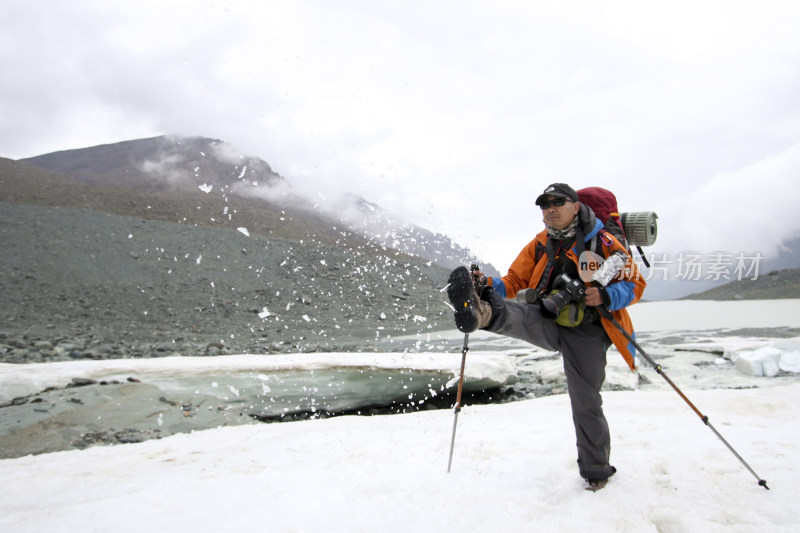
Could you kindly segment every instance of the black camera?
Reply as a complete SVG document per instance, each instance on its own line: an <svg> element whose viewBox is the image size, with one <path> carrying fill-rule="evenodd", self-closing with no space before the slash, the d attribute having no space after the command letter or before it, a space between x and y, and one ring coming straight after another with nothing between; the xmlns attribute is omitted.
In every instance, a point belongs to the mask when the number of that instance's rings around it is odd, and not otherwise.
<svg viewBox="0 0 800 533"><path fill-rule="evenodd" d="M554 280L553 289L557 291L556 293L539 301L540 308L543 315L549 318L556 318L564 307L574 302L576 303L585 297L585 284L579 279L575 280L571 278L566 274L562 274Z"/></svg>

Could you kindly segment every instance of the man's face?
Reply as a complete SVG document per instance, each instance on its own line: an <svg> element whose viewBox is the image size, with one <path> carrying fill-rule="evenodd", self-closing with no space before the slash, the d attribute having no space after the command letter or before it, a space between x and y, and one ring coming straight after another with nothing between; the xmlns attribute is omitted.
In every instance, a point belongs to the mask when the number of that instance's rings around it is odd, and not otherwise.
<svg viewBox="0 0 800 533"><path fill-rule="evenodd" d="M548 226L555 229L564 229L570 225L577 215L580 204L577 202L572 202L562 197L558 197L547 195L542 205L542 210L544 223ZM555 205L560 203L566 200L561 206Z"/></svg>

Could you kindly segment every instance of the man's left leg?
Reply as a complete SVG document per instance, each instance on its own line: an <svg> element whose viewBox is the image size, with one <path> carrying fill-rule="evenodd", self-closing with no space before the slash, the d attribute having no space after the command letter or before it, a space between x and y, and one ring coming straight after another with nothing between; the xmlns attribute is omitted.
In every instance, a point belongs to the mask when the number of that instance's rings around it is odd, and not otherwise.
<svg viewBox="0 0 800 533"><path fill-rule="evenodd" d="M580 475L585 479L592 481L606 480L616 471L609 463L610 451L610 431L603 412L600 391L605 379L606 353L610 343L600 322L589 321L572 328L559 326L562 340L561 349L575 427Z"/></svg>

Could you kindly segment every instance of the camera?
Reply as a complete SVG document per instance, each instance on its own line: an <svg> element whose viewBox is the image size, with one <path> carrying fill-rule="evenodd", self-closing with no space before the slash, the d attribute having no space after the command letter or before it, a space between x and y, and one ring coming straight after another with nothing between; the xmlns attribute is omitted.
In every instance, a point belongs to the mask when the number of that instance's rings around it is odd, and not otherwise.
<svg viewBox="0 0 800 533"><path fill-rule="evenodd" d="M585 297L585 284L580 280L571 279L567 274L562 274L554 280L553 289L557 291L556 293L539 301L540 308L543 315L549 318L556 318L563 309L571 303L577 303Z"/></svg>

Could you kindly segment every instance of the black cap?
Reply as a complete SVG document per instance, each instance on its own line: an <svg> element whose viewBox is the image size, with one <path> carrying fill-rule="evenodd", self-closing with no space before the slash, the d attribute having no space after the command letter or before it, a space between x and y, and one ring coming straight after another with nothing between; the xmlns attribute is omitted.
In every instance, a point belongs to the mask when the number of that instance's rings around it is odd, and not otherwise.
<svg viewBox="0 0 800 533"><path fill-rule="evenodd" d="M573 202L578 202L579 200L578 196L575 190L568 185L563 183L553 183L546 188L542 194L537 197L535 204L539 206L546 196L563 197Z"/></svg>

